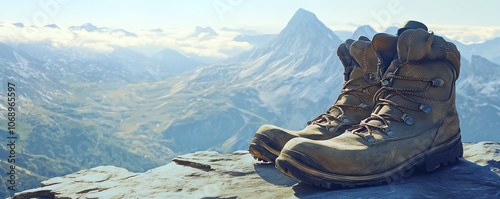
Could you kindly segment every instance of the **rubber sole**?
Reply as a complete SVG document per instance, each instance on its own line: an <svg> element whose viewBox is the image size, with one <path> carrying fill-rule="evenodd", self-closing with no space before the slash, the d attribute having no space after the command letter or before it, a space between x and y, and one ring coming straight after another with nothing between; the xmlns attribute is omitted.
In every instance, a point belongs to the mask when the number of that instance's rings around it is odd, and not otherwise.
<svg viewBox="0 0 500 199"><path fill-rule="evenodd" d="M297 179L304 183L331 189L336 188L352 187L369 185L377 185L394 182L410 176L414 173L415 169L423 170L429 172L438 168L441 166L446 166L450 163L456 162L459 158L463 156L463 148L460 136L458 136L448 142L439 146L434 147L411 158L404 163L386 171L381 173L370 175L361 176L361 175L352 176L336 174L312 168L298 161L305 157L297 157L302 154L299 152L290 152L282 153L276 160L275 165L281 172L290 177Z"/></svg>
<svg viewBox="0 0 500 199"><path fill-rule="evenodd" d="M275 149L277 148L272 146L276 144L273 144L271 139L266 136L262 135L257 135L252 141L249 146L249 153L256 159L260 161L262 161L274 163L277 157L279 156L281 149Z"/></svg>

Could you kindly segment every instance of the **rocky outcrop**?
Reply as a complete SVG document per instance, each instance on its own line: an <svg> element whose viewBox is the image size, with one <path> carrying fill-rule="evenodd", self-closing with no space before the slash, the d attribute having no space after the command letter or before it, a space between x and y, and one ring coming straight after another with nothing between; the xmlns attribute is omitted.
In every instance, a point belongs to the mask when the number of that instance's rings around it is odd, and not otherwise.
<svg viewBox="0 0 500 199"><path fill-rule="evenodd" d="M266 164L255 160L245 151L238 151L231 154L222 154L206 151L185 155L174 158L172 163L150 170L144 173L134 173L122 168L111 166L102 166L43 181L41 187L17 193L13 198L30 198L34 197L55 198L224 198L369 198L500 198L500 143L481 142L476 144L464 143L464 158L459 161L452 166L444 167L430 173L417 172L412 176L399 182L384 185L330 190L304 184L283 175L271 164Z"/></svg>

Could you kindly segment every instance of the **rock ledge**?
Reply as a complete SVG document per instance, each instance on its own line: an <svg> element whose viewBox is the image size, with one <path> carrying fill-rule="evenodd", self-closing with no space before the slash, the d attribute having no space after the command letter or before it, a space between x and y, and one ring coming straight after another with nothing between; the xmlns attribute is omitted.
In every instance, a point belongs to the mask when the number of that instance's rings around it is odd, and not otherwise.
<svg viewBox="0 0 500 199"><path fill-rule="evenodd" d="M205 197L216 198L335 198L409 198L433 198L440 197L457 198L500 198L500 143L481 142L476 144L464 143L464 158L452 166L444 167L430 173L416 173L411 177L400 182L378 186L328 190L300 183L283 175L270 164L266 164L256 161L245 151L238 151L231 154L223 154L207 151L184 155L174 158L172 163L150 170L144 173L134 173L122 168L111 166L102 166L43 181L41 187L17 193L13 198L166 198L201 198Z"/></svg>

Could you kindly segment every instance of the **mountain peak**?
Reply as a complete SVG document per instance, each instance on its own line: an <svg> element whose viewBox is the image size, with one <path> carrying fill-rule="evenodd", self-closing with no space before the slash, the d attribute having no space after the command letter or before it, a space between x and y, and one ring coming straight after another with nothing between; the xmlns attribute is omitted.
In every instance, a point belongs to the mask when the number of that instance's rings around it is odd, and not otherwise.
<svg viewBox="0 0 500 199"><path fill-rule="evenodd" d="M50 24L48 25L44 26L46 27L56 29L61 29L55 24Z"/></svg>
<svg viewBox="0 0 500 199"><path fill-rule="evenodd" d="M336 35L317 18L315 14L306 10L301 8L302 9L297 10L284 29L280 33L273 42L270 43L270 46L279 47L279 46L284 47L282 52L286 52L295 50L303 52L311 46L325 45L325 41L326 42L333 45L337 45L341 42ZM332 46L328 46L329 49Z"/></svg>
<svg viewBox="0 0 500 199"><path fill-rule="evenodd" d="M82 24L81 28L90 32L94 31L98 29L97 27L90 23L87 23L83 25Z"/></svg>
<svg viewBox="0 0 500 199"><path fill-rule="evenodd" d="M356 29L359 30L373 30L374 32L374 29L369 25L364 25L360 26Z"/></svg>
<svg viewBox="0 0 500 199"><path fill-rule="evenodd" d="M492 68L497 68L495 63L492 62L488 59L482 56L473 54L471 57L471 62L474 68L476 68L481 67L485 69Z"/></svg>
<svg viewBox="0 0 500 199"><path fill-rule="evenodd" d="M255 60L266 54L272 54L272 56L267 59L274 60L287 59L291 57L304 56L311 61L307 66L310 67L315 63L333 54L338 46L341 42L337 35L334 34L332 30L325 26L316 16L316 15L304 9L299 9L292 17L284 29L282 29L278 36L265 45L253 52L249 57L250 60ZM301 70L307 68L305 65Z"/></svg>
<svg viewBox="0 0 500 199"><path fill-rule="evenodd" d="M86 23L80 26L72 26L68 29L75 30L84 30L88 32L92 32L98 30L99 28L94 25L90 23Z"/></svg>
<svg viewBox="0 0 500 199"><path fill-rule="evenodd" d="M356 39L360 37L361 36L365 36L369 38L369 39L373 38L373 37L377 32L369 25L363 25L359 27L352 33L351 39Z"/></svg>
<svg viewBox="0 0 500 199"><path fill-rule="evenodd" d="M321 23L314 13L311 12L301 8L297 10L291 19L288 23L287 27L291 25L296 25L306 23L316 23L320 22Z"/></svg>
<svg viewBox="0 0 500 199"><path fill-rule="evenodd" d="M22 28L26 26L22 23L20 22L15 23L11 24L17 27Z"/></svg>
<svg viewBox="0 0 500 199"><path fill-rule="evenodd" d="M396 34L398 29L400 29L396 26L390 26L386 28L383 32L385 33L392 34Z"/></svg>
<svg viewBox="0 0 500 199"><path fill-rule="evenodd" d="M95 27L92 23L88 22L84 24L80 27Z"/></svg>
<svg viewBox="0 0 500 199"><path fill-rule="evenodd" d="M292 20L295 18L316 18L316 15L313 13L309 11L302 8L299 8L295 13L292 18Z"/></svg>

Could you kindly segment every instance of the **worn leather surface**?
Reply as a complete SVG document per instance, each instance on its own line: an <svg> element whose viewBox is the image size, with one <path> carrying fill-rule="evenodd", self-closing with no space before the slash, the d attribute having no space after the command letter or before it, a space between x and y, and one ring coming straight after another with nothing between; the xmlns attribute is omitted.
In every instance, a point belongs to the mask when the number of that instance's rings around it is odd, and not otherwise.
<svg viewBox="0 0 500 199"><path fill-rule="evenodd" d="M410 62L422 62L434 60L441 60L448 61L454 67L457 72L457 77L459 76L460 66L460 53L457 48L453 43L445 41L442 37L434 35L433 32L428 32L422 29L413 29L404 31L399 37L398 40L398 49L397 51L399 60L401 63Z"/></svg>
<svg viewBox="0 0 500 199"><path fill-rule="evenodd" d="M374 35L372 43L373 43L373 47L380 61L380 67L379 71L381 72L381 76L385 72L387 68L390 64L397 56L397 45L398 37L395 35L384 33L379 33L375 35Z"/></svg>
<svg viewBox="0 0 500 199"><path fill-rule="evenodd" d="M455 61L460 58L460 54L452 44L436 38L433 34L420 29L404 31L398 39L397 48L398 57L392 61L384 76L392 82L387 87L402 89L413 92L401 96L389 91L380 97L393 103L411 108L401 110L390 104L376 106L372 115L389 115L395 118L400 118L405 114L413 119L414 123L410 124L385 117L389 123L386 129L392 130L391 134L384 132L381 128L359 127L328 140L312 140L301 138L294 138L285 145L281 157L292 151L302 154L310 160L302 162L314 162L317 170L326 171L330 173L352 176L371 175L386 171L399 165L413 157L438 145L445 145L453 139L457 140L460 134L458 117L455 105L455 83L461 63ZM374 126L384 127L386 124L380 119L362 120L361 124L365 123ZM443 84L438 86L432 86L431 80L440 79ZM431 109L427 113L419 109L422 104ZM383 50L384 46L377 46L383 52L390 52L390 48ZM403 78L390 78L392 74ZM446 56L442 56L442 49L445 49Z"/></svg>

